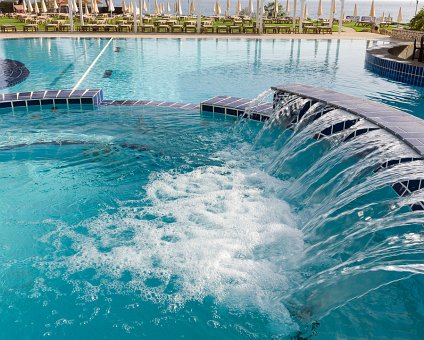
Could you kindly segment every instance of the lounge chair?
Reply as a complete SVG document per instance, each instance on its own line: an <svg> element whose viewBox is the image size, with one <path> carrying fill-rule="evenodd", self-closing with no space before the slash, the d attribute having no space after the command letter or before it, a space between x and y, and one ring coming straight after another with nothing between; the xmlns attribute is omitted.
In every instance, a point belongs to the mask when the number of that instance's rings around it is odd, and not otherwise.
<svg viewBox="0 0 424 340"><path fill-rule="evenodd" d="M38 25L36 24L25 24L23 27L23 30L24 32L35 31L33 32L38 31Z"/></svg>
<svg viewBox="0 0 424 340"><path fill-rule="evenodd" d="M228 30L228 26L224 25L220 25L218 26L217 27L216 32L219 33L226 33L230 32Z"/></svg>
<svg viewBox="0 0 424 340"><path fill-rule="evenodd" d="M277 29L276 26L266 25L264 25L263 28L263 32L266 33L277 33Z"/></svg>
<svg viewBox="0 0 424 340"><path fill-rule="evenodd" d="M2 24L4 25L0 25L0 30L3 32L17 32L17 29L15 25L7 24Z"/></svg>
<svg viewBox="0 0 424 340"><path fill-rule="evenodd" d="M180 33L184 32L184 28L183 25L175 24L171 26L171 32L175 33L176 32L182 32Z"/></svg>
<svg viewBox="0 0 424 340"><path fill-rule="evenodd" d="M46 32L50 30L56 31L58 30L58 26L57 24L49 23L51 24L46 24L45 26L45 30Z"/></svg>
<svg viewBox="0 0 424 340"><path fill-rule="evenodd" d="M324 33L332 34L332 27L330 26L318 26L318 30L320 34L321 33L326 34Z"/></svg>

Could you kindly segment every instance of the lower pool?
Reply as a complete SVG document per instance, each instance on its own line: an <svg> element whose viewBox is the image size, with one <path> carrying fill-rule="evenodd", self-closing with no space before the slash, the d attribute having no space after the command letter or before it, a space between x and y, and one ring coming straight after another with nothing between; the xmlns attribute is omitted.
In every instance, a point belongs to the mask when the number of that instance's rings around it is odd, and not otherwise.
<svg viewBox="0 0 424 340"><path fill-rule="evenodd" d="M393 171L380 172L364 171L383 154L372 147L387 145L385 152L408 153L401 144L380 130L339 147L332 139L317 142L305 137L307 132L283 130L276 124L242 121L195 112L143 107L59 107L1 113L0 118L0 208L1 236L0 324L4 338L153 338L306 338L315 335L319 338L421 338L423 324L422 225L423 213L410 211L404 198L398 198L387 184L402 171L422 171L422 160ZM317 119L318 127L331 117ZM369 149L368 157L356 157Z"/></svg>

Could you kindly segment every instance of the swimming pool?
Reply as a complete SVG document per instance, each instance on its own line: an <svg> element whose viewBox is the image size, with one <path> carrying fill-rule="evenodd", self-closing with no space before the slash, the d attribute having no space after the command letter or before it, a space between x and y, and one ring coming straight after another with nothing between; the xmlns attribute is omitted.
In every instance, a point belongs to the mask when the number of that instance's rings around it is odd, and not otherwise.
<svg viewBox="0 0 424 340"><path fill-rule="evenodd" d="M312 141L309 127L294 134L277 126L252 121L236 122L232 118L187 111L142 107L102 106L98 108L66 106L46 107L39 109L15 109L13 115L2 110L0 117L0 202L2 264L1 299L3 337L10 338L50 336L60 338L104 337L109 338L174 338L179 336L208 338L287 337L317 333L319 338L358 336L420 338L423 275L418 275L421 255L423 212L411 212L407 206L408 198L398 198L387 184L399 175L422 170L422 161L375 173L366 170L385 154L409 154L402 143L379 130L338 146L328 141ZM315 121L318 128L341 114L333 113ZM391 270L387 268L408 263L418 269Z"/></svg>
<svg viewBox="0 0 424 340"><path fill-rule="evenodd" d="M0 111L0 176L1 266L0 322L5 338L39 337L70 338L173 338L178 337L201 338L318 338L420 338L423 322L423 212L409 210L412 199L424 199L419 191L410 197L397 197L390 183L424 171L423 161L419 160L377 172L375 166L394 156L410 157L411 150L382 130L373 131L341 144L349 130L319 142L310 136L346 115L337 110L293 131L282 129L277 119L266 124L195 111L146 107L50 105L15 109ZM316 41L196 40L192 39L113 40L80 86L105 88L107 98L143 98L197 103L218 94L252 97L272 85L295 80L307 83L328 84L343 91L388 102L420 115L420 109L410 96L418 98L422 90L381 78L367 72L358 57L367 45L362 41ZM7 57L23 62L31 72L28 79L2 92L72 87L110 40L94 39L25 39L5 40ZM143 50L148 57L137 67L133 53ZM30 45L34 55L19 53ZM112 70L111 77L103 77L105 70ZM185 46L178 55L178 46Z"/></svg>
<svg viewBox="0 0 424 340"><path fill-rule="evenodd" d="M365 49L370 42L358 40L310 40L204 39L186 38L176 39L153 38L149 39L113 39L88 74L80 84L80 88L100 88L104 90L106 99L142 99L197 103L217 95L235 96L254 99L258 94L274 85L288 83L300 83L320 86L386 103L423 117L420 108L423 104L423 89L392 81L374 74L364 68ZM8 58L20 61L26 65L31 74L24 82L2 90L2 92L15 92L52 89L70 89L78 82L92 63L111 39L36 38L32 39L0 39L0 58Z"/></svg>

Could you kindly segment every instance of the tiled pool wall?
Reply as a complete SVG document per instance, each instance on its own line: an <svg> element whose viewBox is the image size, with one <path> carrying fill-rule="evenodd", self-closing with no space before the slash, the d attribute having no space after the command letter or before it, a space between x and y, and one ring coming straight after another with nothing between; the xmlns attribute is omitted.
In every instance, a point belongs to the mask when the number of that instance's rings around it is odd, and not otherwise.
<svg viewBox="0 0 424 340"><path fill-rule="evenodd" d="M394 46L390 45L385 47L374 47L367 50L365 58L365 67L379 75L398 81L417 86L424 86L424 64L421 66L414 63L391 56L388 50Z"/></svg>
<svg viewBox="0 0 424 340"><path fill-rule="evenodd" d="M103 91L99 89L86 89L82 90L52 90L44 91L24 92L0 94L0 108L7 108L28 107L32 106L55 105L64 104L68 105L73 104L77 104L81 105L86 104L99 105L103 100Z"/></svg>
<svg viewBox="0 0 424 340"><path fill-rule="evenodd" d="M170 108L186 110L199 110L199 105L188 103L182 103L158 101L146 100L104 100L103 94L103 90L99 89L82 89L80 90L53 90L25 92L0 94L0 108L17 108L37 106L66 104L64 105L88 105L123 106L145 106L163 108Z"/></svg>
<svg viewBox="0 0 424 340"><path fill-rule="evenodd" d="M236 97L224 96L216 96L200 104L200 108L202 112L206 112L222 114L231 116L248 118L254 120L261 121L265 121L269 119L272 113L273 106L272 103L266 102L256 102L255 100Z"/></svg>
<svg viewBox="0 0 424 340"><path fill-rule="evenodd" d="M348 136L345 141L361 134L380 128L390 133L402 141L411 148L411 157L396 157L378 166L375 171L402 163L410 162L418 160L424 160L424 121L414 116L386 105L324 89L303 85L291 84L289 85L276 86L272 88L275 92L273 101L274 109L278 109L288 95L297 95L299 98L310 99L305 102L304 107L298 108L296 115L304 114L313 105L319 102L325 105L327 112L337 108L349 113L359 118L355 119L347 119L341 122L336 122L325 130L328 130L328 135L339 132L356 124L360 118L366 122L355 133ZM416 191L424 188L424 177L417 176L409 180L393 183L392 187L399 196L407 196ZM410 206L412 210L424 210L424 202L419 201L414 203ZM298 117L293 117L293 121L299 121ZM325 114L324 110L321 114Z"/></svg>

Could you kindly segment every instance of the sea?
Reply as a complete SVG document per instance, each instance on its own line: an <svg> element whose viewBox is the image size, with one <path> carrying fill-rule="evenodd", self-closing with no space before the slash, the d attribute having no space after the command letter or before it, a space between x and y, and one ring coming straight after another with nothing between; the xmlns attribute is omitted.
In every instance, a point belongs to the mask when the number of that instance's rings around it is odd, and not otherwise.
<svg viewBox="0 0 424 340"><path fill-rule="evenodd" d="M403 22L407 23L416 14L416 9L419 11L424 5L424 0L419 1L413 0L374 0L376 17L386 16L390 16L396 21L401 7ZM370 12L372 0L354 0L356 1L345 0L344 12L345 16L353 15L355 2L357 6L358 15L363 16L368 16ZM217 1L215 0L194 0L196 11L199 3L202 15L214 15L213 9ZM319 0L306 0L308 17L315 19L318 17L317 13ZM330 14L331 0L322 0L323 18L328 18ZM189 4L191 0L181 0L183 14L188 13ZM221 15L224 15L227 7L227 0L218 0L221 10ZM171 10L174 8L174 0L167 1L161 0L157 0L159 4L163 3L166 10L169 2ZM150 12L154 13L155 4L155 0L145 0L148 8L150 8ZM236 0L230 0L230 14L234 16L236 7ZM335 17L338 18L340 14L341 1L336 0L336 12ZM249 0L240 0L242 8L248 8ZM290 15L293 15L293 0L289 0ZM280 5L286 10L286 0L278 0ZM113 0L115 6L121 6L123 0ZM297 16L300 16L300 0L297 0ZM254 9L256 9L256 0L252 0ZM272 0L264 0L264 4L275 1ZM127 6L130 0L126 0Z"/></svg>

